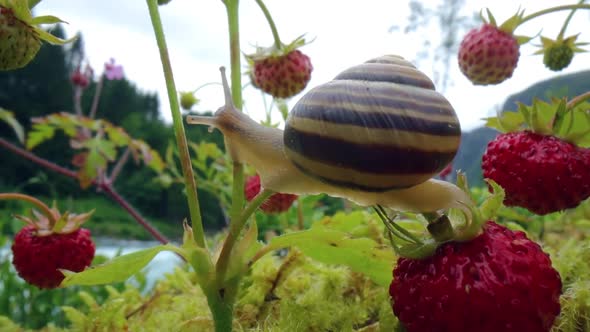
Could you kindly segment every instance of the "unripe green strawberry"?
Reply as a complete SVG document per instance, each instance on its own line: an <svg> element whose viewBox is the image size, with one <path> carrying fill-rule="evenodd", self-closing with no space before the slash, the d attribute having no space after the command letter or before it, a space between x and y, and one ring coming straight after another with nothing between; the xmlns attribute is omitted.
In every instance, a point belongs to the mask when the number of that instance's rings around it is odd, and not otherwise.
<svg viewBox="0 0 590 332"><path fill-rule="evenodd" d="M54 45L61 45L73 41L76 37L67 40L63 40L52 35L38 26L41 24L52 24L62 22L59 18L49 15L36 17L32 17L29 5L38 3L40 1L12 0L0 0L0 70L12 70L24 67L33 59L40 49L41 41L46 41Z"/></svg>
<svg viewBox="0 0 590 332"><path fill-rule="evenodd" d="M575 53L586 51L582 49L579 46L588 44L586 43L581 43L577 42L577 35L564 38L560 35L556 40L541 36L542 47L534 54L543 54L543 62L546 67L554 71L559 71L569 66L573 58Z"/></svg>
<svg viewBox="0 0 590 332"><path fill-rule="evenodd" d="M190 110L194 105L198 104L199 100L200 99L196 98L193 92L180 92L180 102L182 109L186 110Z"/></svg>
<svg viewBox="0 0 590 332"><path fill-rule="evenodd" d="M41 45L41 41L37 32L33 27L16 17L15 13L12 9L0 6L0 70L11 70L21 68L30 62L35 56L39 50Z"/></svg>
<svg viewBox="0 0 590 332"><path fill-rule="evenodd" d="M567 67L571 62L573 58L574 54L573 50L565 45L555 45L545 51L543 61L546 67L554 71L559 71Z"/></svg>

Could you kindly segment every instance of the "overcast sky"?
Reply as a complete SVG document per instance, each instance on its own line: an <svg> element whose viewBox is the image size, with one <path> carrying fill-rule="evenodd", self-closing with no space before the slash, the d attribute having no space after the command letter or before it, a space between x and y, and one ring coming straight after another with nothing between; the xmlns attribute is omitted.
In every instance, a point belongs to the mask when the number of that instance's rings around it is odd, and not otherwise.
<svg viewBox="0 0 590 332"><path fill-rule="evenodd" d="M342 1L332 0L301 0L297 1L267 0L266 4L274 18L284 43L302 34L316 39L301 50L311 57L314 69L308 88L324 83L346 68L384 54L399 54L412 62L422 47L423 39L439 36L434 29L428 34L405 35L400 32L389 32L391 25L405 26L409 12L407 1L385 0ZM83 34L88 60L98 72L104 64L111 57L124 66L126 76L143 90L156 92L160 95L161 110L165 119L171 119L159 56L145 1L141 0L43 0L36 9L35 15L55 15L70 23L65 29L70 36L79 31ZM222 65L229 66L228 36L225 9L220 0L173 0L170 4L160 7L170 50L178 90L191 90L207 82L220 81L218 68ZM475 87L461 75L455 60L452 64L451 75L454 83L444 94L457 110L464 131L482 124L480 119L487 116L509 96L540 80L559 75L543 67L542 57L531 55L536 49L531 46L523 46L519 63L513 78L497 86ZM273 41L265 20L254 0L242 0L240 4L241 47L244 53L252 52L255 45L270 46ZM496 1L470 0L465 12L472 12L484 7L489 7L501 23L521 6L530 13L546 7L577 2L556 0ZM568 12L561 12L519 27L516 33L533 35L542 30L543 35L555 38ZM198 110L214 110L223 104L222 90L217 84L203 88L198 96L203 100ZM248 87L244 92L246 111L256 119L262 119L264 115L261 93ZM590 40L590 15L582 10L574 16L567 35L585 31L580 40ZM576 56L571 66L561 73L567 73L590 69L590 54L581 53ZM420 69L432 77L431 66L423 63ZM289 102L292 106L296 97ZM433 0L424 3L438 3Z"/></svg>

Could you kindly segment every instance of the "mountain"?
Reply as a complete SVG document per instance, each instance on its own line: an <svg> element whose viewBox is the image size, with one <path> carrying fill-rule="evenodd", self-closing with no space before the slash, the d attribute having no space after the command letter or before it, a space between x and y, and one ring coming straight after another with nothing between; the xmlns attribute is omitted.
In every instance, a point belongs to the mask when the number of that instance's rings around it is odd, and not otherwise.
<svg viewBox="0 0 590 332"><path fill-rule="evenodd" d="M514 95L509 96L502 106L502 110L507 111L516 111L518 102L530 105L534 97L544 100L548 100L553 97L562 97L566 96L570 98L588 91L590 91L590 70L560 76L547 80L539 82ZM496 130L485 127L480 127L471 131L462 133L462 141L457 155L454 160L454 169L459 169L465 172L468 178L469 184L475 186L484 184L481 169L481 159L489 141L493 140L498 133Z"/></svg>

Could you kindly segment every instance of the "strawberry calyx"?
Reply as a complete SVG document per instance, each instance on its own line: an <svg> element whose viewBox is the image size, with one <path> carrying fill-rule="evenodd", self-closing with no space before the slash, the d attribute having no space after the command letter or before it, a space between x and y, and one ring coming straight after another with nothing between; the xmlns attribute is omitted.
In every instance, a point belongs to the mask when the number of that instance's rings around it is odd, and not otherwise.
<svg viewBox="0 0 590 332"><path fill-rule="evenodd" d="M29 5L29 1L15 0L0 0L0 10L4 14L8 14L23 22L31 28L40 40L43 40L54 45L62 45L73 41L77 38L76 36L66 40L54 36L48 32L40 28L39 24L45 24L68 23L55 16L48 15L33 17ZM34 5L41 1L32 1L31 3Z"/></svg>
<svg viewBox="0 0 590 332"><path fill-rule="evenodd" d="M509 18L504 22L502 24L498 25L496 20L491 11L486 7L487 20L483 15L483 11L480 11L480 17L484 23L495 27L509 35L514 37L519 45L524 45L537 36L514 35L514 32L519 25L525 21L523 21L524 15L524 10L518 10L514 15Z"/></svg>
<svg viewBox="0 0 590 332"><path fill-rule="evenodd" d="M518 103L518 110L515 112L504 111L499 114L495 117L486 118L486 126L493 128L503 133L525 131L529 131L543 135L548 135L555 136L563 140L584 148L590 147L590 91L570 100L566 98L553 98L548 102L535 98L530 106L522 103Z"/></svg>
<svg viewBox="0 0 590 332"><path fill-rule="evenodd" d="M472 240L482 233L485 222L494 218L504 199L504 190L492 180L486 180L490 186L494 188L493 193L477 207L473 199L464 207L470 212L470 216L462 209L451 208L443 214L436 212L418 214L404 214L404 218L397 215L390 217L382 206L373 207L386 227L386 233L396 254L401 257L413 259L423 259L433 256L439 246L449 242L466 242ZM465 174L458 172L457 177L457 186L463 190L471 197Z"/></svg>
<svg viewBox="0 0 590 332"><path fill-rule="evenodd" d="M251 69L253 66L254 62L266 59L270 57L280 57L286 55L299 48L312 42L306 42L305 35L301 35L291 42L287 44L281 42L279 47L275 44L269 47L256 47L255 53L245 55L245 56Z"/></svg>
<svg viewBox="0 0 590 332"><path fill-rule="evenodd" d="M54 234L68 234L77 231L81 226L85 222L89 219L95 210L86 213L78 214L73 214L67 211L62 214L55 205L55 201L51 208L41 201L31 196L18 193L0 193L0 200L16 200L25 201L34 205L40 210L32 209L32 217L28 217L20 215L15 215L14 217L35 228L35 236L48 236Z"/></svg>

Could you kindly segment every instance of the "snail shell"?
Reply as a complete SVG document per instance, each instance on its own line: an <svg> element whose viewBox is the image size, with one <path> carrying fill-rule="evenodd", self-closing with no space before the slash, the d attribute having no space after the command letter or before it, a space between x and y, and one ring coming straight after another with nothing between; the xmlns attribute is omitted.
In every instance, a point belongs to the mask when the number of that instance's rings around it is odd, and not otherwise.
<svg viewBox="0 0 590 332"><path fill-rule="evenodd" d="M435 91L433 82L425 75L408 62L397 56L383 56L346 70L338 75L334 80L310 90L296 104L287 119L284 134L285 153L295 166L308 175L335 186L373 192L412 187L434 177L453 159L459 147L461 131L458 119L450 103L440 94Z"/></svg>
<svg viewBox="0 0 590 332"><path fill-rule="evenodd" d="M209 125L223 132L227 150L234 161L249 164L260 174L262 187L277 192L301 195L324 193L334 197L342 197L363 206L380 205L397 210L412 212L432 212L453 207L461 209L469 217L471 199L464 191L453 184L431 178L449 163L458 149L460 138L460 126L452 107L444 97L434 91L432 81L408 62L397 56L384 56L344 71L332 81L309 91L294 107L287 120L285 131L260 125L234 107L223 68L222 73L226 103L212 116L187 115L186 121L190 124Z"/></svg>

